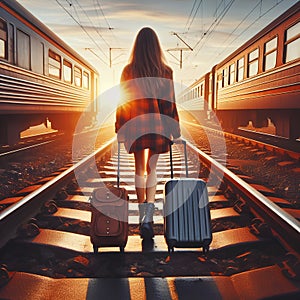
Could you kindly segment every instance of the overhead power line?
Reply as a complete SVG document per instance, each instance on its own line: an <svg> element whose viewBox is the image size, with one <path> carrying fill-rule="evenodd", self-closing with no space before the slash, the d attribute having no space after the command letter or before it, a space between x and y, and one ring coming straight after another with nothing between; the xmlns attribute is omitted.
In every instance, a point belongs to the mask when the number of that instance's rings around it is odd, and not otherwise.
<svg viewBox="0 0 300 300"><path fill-rule="evenodd" d="M225 7L218 17L213 21L208 29L208 30L205 31L202 36L198 41L193 48L194 49L198 46L205 37L207 38L214 30L219 24L227 13L235 1L236 0L231 0ZM196 56L200 50L203 46L202 44L202 47L197 51Z"/></svg>
<svg viewBox="0 0 300 300"><path fill-rule="evenodd" d="M107 58L107 56L95 40L89 33L83 25L75 18L74 17L58 0L56 0L56 1L61 8L75 21L86 34L92 41L96 46L99 51L101 51ZM108 63L103 60L103 59L98 56L97 56L104 64L108 65ZM70 6L70 2L68 1L67 2Z"/></svg>
<svg viewBox="0 0 300 300"><path fill-rule="evenodd" d="M97 8L98 6L106 23L108 27L108 29L112 30L113 29L110 25L105 15L104 14L100 1L101 0L95 0L97 5Z"/></svg>
<svg viewBox="0 0 300 300"><path fill-rule="evenodd" d="M277 6L282 2L285 0L278 0L278 2L276 3L266 11L263 14L260 7L260 12L259 17L255 18L249 25L232 40L229 42L232 44L240 37L255 23L273 9ZM227 38L224 42L225 43L236 31L244 22L257 8L259 6L261 6L261 0L258 0L257 4L254 7L243 19L234 29ZM220 56L226 50L224 50L218 54L215 58Z"/></svg>
<svg viewBox="0 0 300 300"><path fill-rule="evenodd" d="M185 32L188 25L193 11L197 1L198 0L194 0L194 2L190 13L187 21L185 27Z"/></svg>
<svg viewBox="0 0 300 300"><path fill-rule="evenodd" d="M186 28L189 23L188 29L187 27L187 31L189 31L193 23L196 16L201 5L203 1L203 0L200 1L197 7L195 12L194 13L192 20L189 22L191 15L197 1L198 0L195 0L190 14L186 25L185 28Z"/></svg>
<svg viewBox="0 0 300 300"><path fill-rule="evenodd" d="M178 48L170 49L166 50L175 58L179 61L180 67L180 69L182 68L183 56L182 57L183 51L189 50L192 51L194 50L176 33L174 32L171 33L176 36L177 36L177 38L185 44L188 48ZM171 51L180 51L180 58L179 60L172 54L169 52Z"/></svg>
<svg viewBox="0 0 300 300"><path fill-rule="evenodd" d="M100 2L100 0L93 0L93 2L99 21L102 19L104 19L105 22L109 31L114 39L117 45L119 44L119 38L118 40L114 34L113 30L114 28L112 27L104 13L104 11ZM99 12L99 10L101 12L101 16Z"/></svg>
<svg viewBox="0 0 300 300"><path fill-rule="evenodd" d="M86 16L92 26L96 31L99 36L104 42L107 46L109 49L110 45L107 42L103 37L99 31L99 28L98 30L97 26L94 25L88 14L85 10L80 4L78 0L74 0L78 3L77 4L79 7L83 12ZM75 6L74 7L76 10Z"/></svg>

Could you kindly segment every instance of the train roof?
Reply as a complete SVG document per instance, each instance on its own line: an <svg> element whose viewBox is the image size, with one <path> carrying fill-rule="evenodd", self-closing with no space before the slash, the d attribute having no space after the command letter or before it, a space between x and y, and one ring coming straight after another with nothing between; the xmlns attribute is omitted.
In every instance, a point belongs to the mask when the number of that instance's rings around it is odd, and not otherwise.
<svg viewBox="0 0 300 300"><path fill-rule="evenodd" d="M98 74L98 71L85 59L74 50L51 30L44 24L33 15L25 8L15 0L1 0L3 3L23 17L23 18L37 29L47 36L51 40L58 45L62 47L65 51L69 53L83 64L94 71L94 72Z"/></svg>
<svg viewBox="0 0 300 300"><path fill-rule="evenodd" d="M291 7L273 21L249 40L227 57L224 60L217 64L217 66L221 66L225 64L240 53L258 40L272 30L277 26L293 15L297 13L300 9L300 1L299 1Z"/></svg>

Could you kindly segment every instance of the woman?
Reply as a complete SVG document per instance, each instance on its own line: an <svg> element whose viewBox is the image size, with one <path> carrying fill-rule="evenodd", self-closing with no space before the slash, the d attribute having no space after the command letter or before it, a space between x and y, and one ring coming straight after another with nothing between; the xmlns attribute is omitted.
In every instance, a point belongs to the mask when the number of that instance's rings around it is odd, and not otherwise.
<svg viewBox="0 0 300 300"><path fill-rule="evenodd" d="M121 78L121 85L123 98L117 109L115 129L118 134L118 141L124 141L126 150L130 153L134 153L135 165L135 187L139 204L140 222L140 234L143 239L152 239L154 235L152 226L153 220L154 205L157 181L156 176L156 168L159 154L169 151L169 147L170 139L176 139L180 137L179 118L175 102L172 69L166 65L161 47L156 33L150 28L142 28L137 35L130 58L129 63L123 70Z"/></svg>

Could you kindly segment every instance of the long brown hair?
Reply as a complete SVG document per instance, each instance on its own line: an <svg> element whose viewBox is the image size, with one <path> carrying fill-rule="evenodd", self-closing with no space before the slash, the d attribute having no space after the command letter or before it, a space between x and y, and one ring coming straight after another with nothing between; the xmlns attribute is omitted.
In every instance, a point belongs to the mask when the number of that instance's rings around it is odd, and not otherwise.
<svg viewBox="0 0 300 300"><path fill-rule="evenodd" d="M164 77L165 72L171 70L166 64L164 55L160 45L159 40L154 30L148 27L144 27L138 32L131 54L129 62L132 71L135 77Z"/></svg>

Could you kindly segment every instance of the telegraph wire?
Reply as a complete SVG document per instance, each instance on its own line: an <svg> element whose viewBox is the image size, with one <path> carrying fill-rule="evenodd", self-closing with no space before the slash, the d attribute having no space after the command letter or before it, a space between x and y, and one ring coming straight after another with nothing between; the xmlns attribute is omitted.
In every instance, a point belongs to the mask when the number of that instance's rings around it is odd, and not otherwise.
<svg viewBox="0 0 300 300"><path fill-rule="evenodd" d="M258 17L251 23L240 33L230 42L231 44L237 40L240 37L256 22L264 16L278 5L285 0L279 0L279 1L262 14L261 8L260 7L260 12L259 17ZM224 41L226 42L240 26L255 10L260 4L261 6L261 0L259 0L255 7L249 12L246 16L238 25L230 34L228 38ZM219 57L225 50L222 51L215 57Z"/></svg>
<svg viewBox="0 0 300 300"><path fill-rule="evenodd" d="M110 46L100 33L98 29L93 23L89 16L85 10L80 4L78 0L75 0L80 8L84 13L89 21L92 25L92 26L96 31L99 36L104 42L108 47L109 49L110 47Z"/></svg>
<svg viewBox="0 0 300 300"><path fill-rule="evenodd" d="M109 30L112 36L118 45L119 45L119 41L116 37L113 31L114 28L111 26L107 18L104 13L102 6L100 2L100 0L93 0L93 4L95 8L96 13L100 21L101 17L102 18L99 13L99 9L100 10L102 15Z"/></svg>
<svg viewBox="0 0 300 300"><path fill-rule="evenodd" d="M187 26L189 22L193 11L196 4L197 0L194 0L194 2L190 13L187 21L185 27L185 32L187 27Z"/></svg>
<svg viewBox="0 0 300 300"><path fill-rule="evenodd" d="M194 13L193 18L189 24L188 29L187 27L187 31L189 31L191 26L192 26L193 23L198 11L200 7L203 2L203 0L201 0L198 5L195 12ZM195 4L197 1L195 0L194 4L189 17L188 22L189 20L191 15L194 8ZM186 28L188 23L187 21Z"/></svg>
<svg viewBox="0 0 300 300"><path fill-rule="evenodd" d="M235 1L236 0L231 0L226 6L221 13L212 23L208 29L208 31L207 29L199 40L195 45L193 48L194 49L199 45L204 38L204 37L208 38L207 37L211 35L211 34L214 30L219 24L230 9ZM202 46L197 52L195 55L197 55L199 52L201 48L202 50L203 45Z"/></svg>
<svg viewBox="0 0 300 300"><path fill-rule="evenodd" d="M104 14L102 7L100 3L100 0L96 0L96 2L100 10L107 25L109 30L112 30L113 29L110 25L105 15Z"/></svg>
<svg viewBox="0 0 300 300"><path fill-rule="evenodd" d="M255 19L240 33L230 42L231 44L237 40L240 37L256 22L263 17L269 12L285 0L277 0L275 4L263 13L262 12L260 8L259 16ZM233 34L244 22L257 8L260 4L261 6L261 0L259 0L257 4L254 7L243 19L234 29L226 40L227 41ZM223 53L224 53L225 49L216 56L211 59L211 61L216 59L218 57ZM199 51L198 51L196 55L195 55L196 57Z"/></svg>
<svg viewBox="0 0 300 300"><path fill-rule="evenodd" d="M223 19L232 6L235 1L236 0L231 0L225 7L223 10L216 18L211 24L209 28L205 31L201 37L197 42L193 48L195 51L195 49L201 42L205 37L207 41L207 38L213 33L215 29L220 23ZM201 47L197 49L197 52L192 56L196 58L202 48L204 47L205 43L205 41L201 46ZM218 9L219 9L220 5L216 8L214 15L216 14ZM187 59L191 58L190 57L190 55L185 58Z"/></svg>
<svg viewBox="0 0 300 300"><path fill-rule="evenodd" d="M72 14L57 0L55 0L62 9L74 20L87 35L93 42L96 46L98 50L100 50L106 57L106 55L102 49L100 48L98 44L94 39L88 32L82 24L76 20ZM109 64L102 59L103 58L98 57L105 65L107 65ZM69 1L68 3L70 4Z"/></svg>
<svg viewBox="0 0 300 300"><path fill-rule="evenodd" d="M262 14L261 13L260 11L260 16L258 17L250 24L232 41L233 42L239 37L243 34L256 22L264 16L278 5L285 0L277 0L277 3L275 4L270 8ZM258 4L260 4L259 2Z"/></svg>

